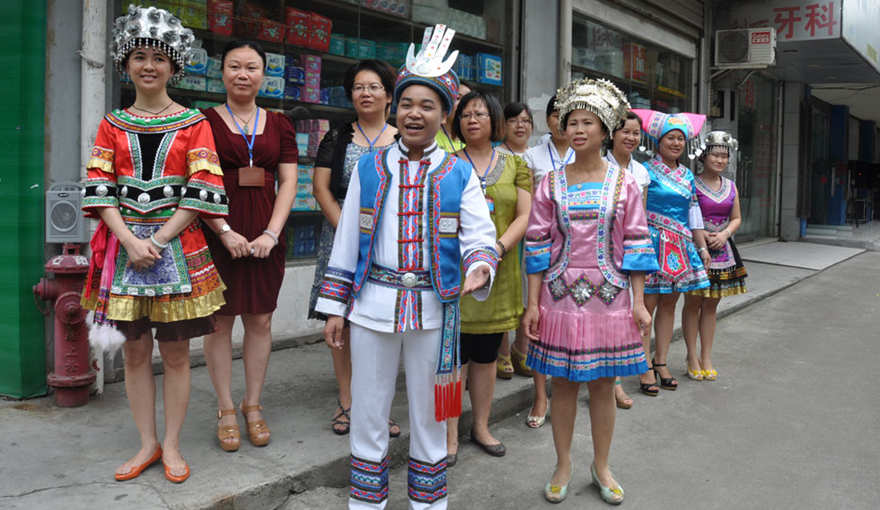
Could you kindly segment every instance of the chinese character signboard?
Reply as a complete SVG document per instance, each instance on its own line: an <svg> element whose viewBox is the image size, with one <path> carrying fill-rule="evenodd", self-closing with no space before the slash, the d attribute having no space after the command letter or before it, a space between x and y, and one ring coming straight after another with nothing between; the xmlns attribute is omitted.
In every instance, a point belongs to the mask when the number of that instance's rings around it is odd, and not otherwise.
<svg viewBox="0 0 880 510"><path fill-rule="evenodd" d="M750 27L771 26L775 27L777 32L777 39L779 43L839 38L841 34L841 8L844 0L777 0L769 2L744 4L734 9L735 16L742 25Z"/></svg>

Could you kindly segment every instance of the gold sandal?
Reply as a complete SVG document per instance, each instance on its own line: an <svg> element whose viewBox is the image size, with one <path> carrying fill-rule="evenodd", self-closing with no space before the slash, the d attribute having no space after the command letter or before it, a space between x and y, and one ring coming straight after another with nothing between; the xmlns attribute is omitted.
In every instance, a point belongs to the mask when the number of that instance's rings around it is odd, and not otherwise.
<svg viewBox="0 0 880 510"><path fill-rule="evenodd" d="M526 364L527 355L518 351L515 346L511 346L511 357L513 365L513 369L516 374L526 377L533 377L533 370Z"/></svg>
<svg viewBox="0 0 880 510"><path fill-rule="evenodd" d="M514 372L514 368L511 362L511 357L507 355L498 354L497 359L497 378L508 380L512 378Z"/></svg>
<svg viewBox="0 0 880 510"><path fill-rule="evenodd" d="M232 409L218 409L218 419L217 438L223 451L232 452L237 451L240 446L240 429L237 422L233 425L223 425L218 422L222 417L231 415L235 417L236 411L233 407Z"/></svg>
<svg viewBox="0 0 880 510"><path fill-rule="evenodd" d="M246 415L251 412L264 410L260 404L246 406L243 401L240 408L245 420L249 439L254 446L265 446L270 442L271 436L271 432L264 419L249 421Z"/></svg>

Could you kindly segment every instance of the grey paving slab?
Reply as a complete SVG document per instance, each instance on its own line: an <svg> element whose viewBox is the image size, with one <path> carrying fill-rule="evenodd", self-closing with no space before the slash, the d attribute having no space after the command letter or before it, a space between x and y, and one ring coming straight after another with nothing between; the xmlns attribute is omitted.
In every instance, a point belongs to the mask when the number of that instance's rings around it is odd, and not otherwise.
<svg viewBox="0 0 880 510"><path fill-rule="evenodd" d="M815 270L821 270L848 259L866 250L865 249L802 242L774 242L770 243L741 247L740 254L745 261L749 261L797 267Z"/></svg>

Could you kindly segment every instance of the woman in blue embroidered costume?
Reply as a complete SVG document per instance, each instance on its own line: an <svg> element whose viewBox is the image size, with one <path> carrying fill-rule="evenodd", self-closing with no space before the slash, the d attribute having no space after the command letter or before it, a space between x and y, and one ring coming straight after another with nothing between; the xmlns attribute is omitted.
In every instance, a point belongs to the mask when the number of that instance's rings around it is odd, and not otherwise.
<svg viewBox="0 0 880 510"><path fill-rule="evenodd" d="M696 179L696 188L706 230L706 240L711 258L708 268L708 274L711 284L709 288L687 292L682 313L682 327L687 347L688 376L692 379L715 381L718 375L711 361L711 354L715 331L717 307L722 297L746 293L745 280L747 273L732 237L741 224L740 202L735 183L722 175L739 143L728 133L721 131L709 132L698 157L705 170ZM700 354L697 358L696 346L698 332L700 340Z"/></svg>
<svg viewBox="0 0 880 510"><path fill-rule="evenodd" d="M456 156L469 162L480 181L498 237L495 248L502 258L499 262L494 289L488 299L481 302L470 296L462 297L461 355L464 377L471 399L473 414L471 440L489 454L500 457L506 453L505 446L492 435L488 427L495 385L498 350L508 331L516 329L523 311L521 264L517 247L525 232L531 201L532 177L530 169L519 156L498 152L491 144L502 139L503 133L503 115L500 104L494 97L475 90L462 98L455 114L454 133L467 144ZM457 459L458 443L458 418L453 418L448 421L447 442L449 453L448 464L454 464Z"/></svg>
<svg viewBox="0 0 880 510"><path fill-rule="evenodd" d="M705 243L702 217L697 199L693 173L679 162L689 139L697 136L706 116L688 113L670 115L651 110L633 109L642 120L642 126L650 140L657 144L657 155L645 163L651 178L647 191L646 203L648 223L654 248L658 256L659 270L647 278L645 288L645 303L649 312L654 313L655 345L655 354L651 362L652 371L642 375L640 389L645 395L656 396L660 389L677 390L678 382L665 365L673 331L675 308L680 293L709 287L709 282L705 269L710 259ZM650 348L650 333L642 337L646 353Z"/></svg>
<svg viewBox="0 0 880 510"><path fill-rule="evenodd" d="M559 114L577 158L574 163L551 170L539 185L534 197L526 238L526 267L529 274L529 298L523 324L532 342L527 361L533 370L553 377L552 424L557 460L555 471L543 494L548 501L559 502L565 499L572 472L571 448L580 382L586 382L590 393L590 416L594 458L591 468L592 479L604 501L615 505L623 501L624 492L611 473L608 460L615 419L614 377L639 374L648 370L639 332L649 327L651 319L643 303L644 274L658 269L647 226L639 186L633 177L615 163L604 160L599 152L605 139L620 123L629 107L624 94L608 81L587 79L574 82L558 92ZM626 290L631 284L633 298Z"/></svg>
<svg viewBox="0 0 880 510"><path fill-rule="evenodd" d="M347 96L352 102L357 116L356 120L332 125L320 143L315 163L313 193L324 215L319 242L313 285L311 291L308 318L326 320L327 316L315 310L333 244L333 239L350 178L357 162L364 154L385 149L392 144L398 129L386 123L392 106L395 72L389 65L377 60L364 60L350 66L347 70L343 81ZM350 427L351 389L351 355L348 341L344 343L342 349L331 349L334 371L338 387L337 407L331 419L331 429L338 435L349 434ZM400 427L392 422L390 433L394 438L400 434Z"/></svg>
<svg viewBox="0 0 880 510"><path fill-rule="evenodd" d="M496 266L495 231L479 182L470 165L438 149L434 140L447 111L452 108L459 80L450 70L458 52L443 60L455 31L440 25L426 30L421 51L415 56L411 45L406 64L399 71L394 91L400 140L384 151L363 155L351 175L325 277L315 310L329 316L324 331L328 345L341 349L346 317L350 323L352 378L350 508L383 508L387 505L389 466L389 414L401 357L405 368L411 431L409 457L408 493L410 509L446 509L446 420L461 413L461 395L458 353L459 297L472 293L479 299L487 298Z"/></svg>
<svg viewBox="0 0 880 510"><path fill-rule="evenodd" d="M130 480L161 458L167 480L180 483L188 478L190 471L179 450L179 437L190 394L189 338L213 332L213 313L224 304L222 284L197 221L199 215L211 217L227 215L227 201L210 126L200 112L182 107L167 97L166 82L183 74L184 59L194 39L192 32L182 27L178 19L161 9L130 6L127 14L115 20L113 58L119 72L128 72L137 91L133 106L108 114L101 122L90 159L86 165L88 173L82 206L87 215L101 220L91 242L92 256L82 306L95 312L90 337L94 342L124 340L126 392L141 439L140 451L116 470L116 480ZM151 365L154 327L164 365L163 390L165 437L160 447L155 422L155 386Z"/></svg>

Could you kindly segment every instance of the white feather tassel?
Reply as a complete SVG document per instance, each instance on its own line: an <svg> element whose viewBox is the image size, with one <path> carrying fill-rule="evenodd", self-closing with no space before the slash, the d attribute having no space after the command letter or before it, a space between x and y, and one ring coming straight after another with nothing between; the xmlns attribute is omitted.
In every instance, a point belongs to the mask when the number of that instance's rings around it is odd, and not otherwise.
<svg viewBox="0 0 880 510"><path fill-rule="evenodd" d="M89 327L89 341L91 346L97 351L108 353L112 356L122 346L125 341L125 337L119 330L112 326L107 324L94 324L94 312L90 311L87 316L86 322Z"/></svg>

